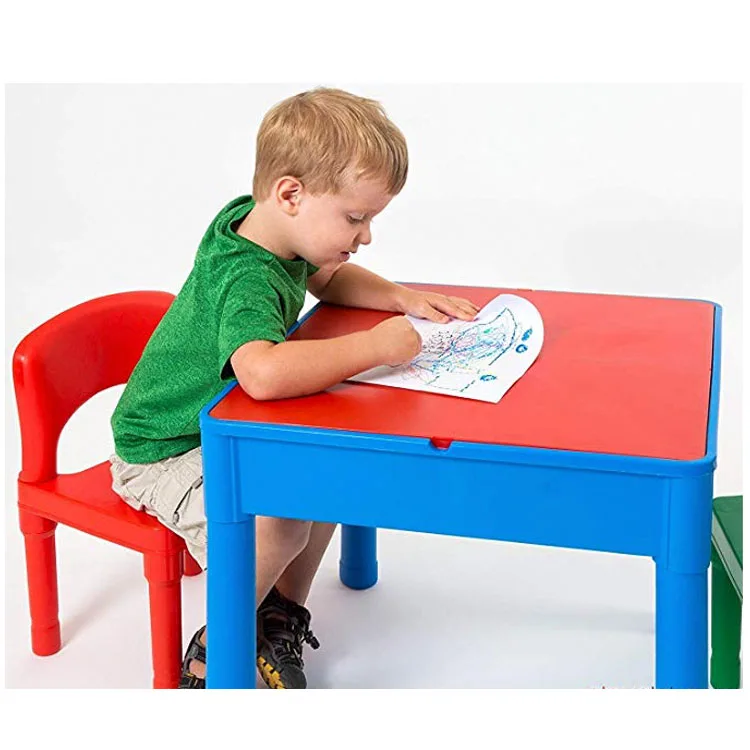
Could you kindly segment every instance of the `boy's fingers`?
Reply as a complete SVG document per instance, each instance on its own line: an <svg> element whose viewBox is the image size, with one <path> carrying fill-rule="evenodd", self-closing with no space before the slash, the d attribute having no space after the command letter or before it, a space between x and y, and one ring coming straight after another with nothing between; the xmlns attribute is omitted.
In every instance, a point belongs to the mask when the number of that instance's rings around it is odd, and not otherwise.
<svg viewBox="0 0 750 750"><path fill-rule="evenodd" d="M433 308L438 310L447 314L454 314L457 310L457 308L447 297L441 296L430 299L429 303Z"/></svg>
<svg viewBox="0 0 750 750"><path fill-rule="evenodd" d="M427 300L427 304L423 309L423 317L436 322L444 323L448 322L453 318L468 321L474 320L479 309L469 301L461 298L438 295Z"/></svg>
<svg viewBox="0 0 750 750"><path fill-rule="evenodd" d="M447 312L458 318L466 320L473 320L476 316L477 312L468 301L457 298L447 298L447 309L442 308Z"/></svg>
<svg viewBox="0 0 750 750"><path fill-rule="evenodd" d="M452 297L445 297L455 308L467 311L475 314L481 309L468 300L462 298Z"/></svg>
<svg viewBox="0 0 750 750"><path fill-rule="evenodd" d="M463 307L478 313L481 308L469 300L464 298L451 297L450 299L455 303Z"/></svg>
<svg viewBox="0 0 750 750"><path fill-rule="evenodd" d="M450 319L449 315L445 314L441 309L436 306L433 306L433 304L428 304L425 309L425 317L430 320L437 322L444 323L449 321Z"/></svg>
<svg viewBox="0 0 750 750"><path fill-rule="evenodd" d="M460 310L454 314L454 317L467 321L471 321L475 319L476 316L474 312L465 310Z"/></svg>

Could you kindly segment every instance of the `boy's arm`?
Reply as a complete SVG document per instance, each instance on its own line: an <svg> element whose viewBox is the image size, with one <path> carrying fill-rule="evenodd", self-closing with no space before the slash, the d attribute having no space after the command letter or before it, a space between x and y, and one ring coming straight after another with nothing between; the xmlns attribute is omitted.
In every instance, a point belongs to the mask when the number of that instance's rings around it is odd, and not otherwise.
<svg viewBox="0 0 750 750"><path fill-rule="evenodd" d="M354 375L380 365L398 365L412 360L421 351L421 338L405 316L388 318L371 329L329 339L284 341L280 343L262 340L251 341L237 348L231 356L232 369L241 387L256 401L297 397L319 392ZM432 293L415 291L391 282L359 266L343 264L332 272L321 269L309 278L308 289L322 301L340 305L400 312L443 322L449 320L448 315L471 320L479 309L468 300Z"/></svg>
<svg viewBox="0 0 750 750"><path fill-rule="evenodd" d="M349 263L341 265L332 272L322 269L308 279L308 290L321 301L343 306L367 308L401 313L442 323L448 322L452 318L472 321L481 308L468 300L436 293L416 291L389 281L362 267Z"/></svg>
<svg viewBox="0 0 750 750"><path fill-rule="evenodd" d="M321 301L342 306L357 307L395 312L401 312L400 301L406 291L406 288L389 281L362 267L351 263L343 263L331 272L321 269L308 279L308 290Z"/></svg>
<svg viewBox="0 0 750 750"><path fill-rule="evenodd" d="M239 347L231 356L232 369L241 387L257 401L297 397L319 392L354 375L380 365L397 365L411 360L422 349L420 336L404 316L389 318L371 329L329 339L315 340L286 341L281 343L259 340L249 342Z"/></svg>

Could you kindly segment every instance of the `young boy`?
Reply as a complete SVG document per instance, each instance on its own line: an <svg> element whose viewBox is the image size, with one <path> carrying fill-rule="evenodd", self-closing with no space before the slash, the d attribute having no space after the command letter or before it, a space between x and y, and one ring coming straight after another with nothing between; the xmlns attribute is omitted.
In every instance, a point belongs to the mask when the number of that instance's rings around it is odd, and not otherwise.
<svg viewBox="0 0 750 750"><path fill-rule="evenodd" d="M145 510L185 539L189 553L206 568L206 524L203 500L199 412L233 377L254 400L297 397L321 391L373 366L406 363L419 353L422 340L404 315L392 317L369 330L327 340L285 341L287 330L295 323L308 290L322 302L392 311L447 323L452 317L472 320L479 309L468 300L409 290L346 261L371 239L371 222L403 187L407 173L407 147L402 133L390 122L379 103L340 90L319 88L279 102L264 118L257 137L253 195L237 198L220 211L204 235L189 277L149 341L126 386L112 418L116 454L111 457L114 490L132 507ZM302 644L319 645L310 629L310 613L304 606L314 577L335 528L334 524L256 517L258 667L265 682L275 688L306 688ZM205 688L205 625L192 637L182 665L181 688Z"/></svg>

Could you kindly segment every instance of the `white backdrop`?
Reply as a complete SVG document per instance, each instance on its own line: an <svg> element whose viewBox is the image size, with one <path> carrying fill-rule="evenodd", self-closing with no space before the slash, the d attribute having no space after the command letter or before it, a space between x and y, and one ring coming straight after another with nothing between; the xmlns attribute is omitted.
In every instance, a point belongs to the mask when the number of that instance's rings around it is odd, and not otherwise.
<svg viewBox="0 0 750 750"><path fill-rule="evenodd" d="M234 196L251 192L255 133L265 111L280 99L318 84L338 86L380 100L408 140L411 166L406 188L374 222L372 243L356 260L392 280L710 299L724 306L717 494L741 492L741 239L740 88L728 85L369 85L319 81L277 85L25 85L6 88L6 668L8 686L147 686L150 681L145 589L137 555L66 529L57 531L64 649L44 660L30 656L22 547L13 501L20 451L9 363L15 346L28 331L61 310L95 296L131 289L179 290L190 269L199 240L217 211ZM381 584L368 592L350 593L336 584L336 539L327 555L309 604L328 647L308 657L312 686L421 686L516 685L645 686L652 682L652 561L617 556L385 532L381 533ZM95 397L72 419L61 440L61 471L71 471L105 459L113 447L108 422L120 388ZM452 663L453 637L486 638L486 627L497 628L483 674L461 675ZM417 640L429 666L410 676L385 670L377 646L413 653ZM185 634L191 634L203 617L203 579L185 581ZM485 587L487 565L497 571L496 595ZM407 606L416 588L424 593L414 610ZM114 650L108 644L113 636L125 641ZM434 560L416 570L412 559Z"/></svg>

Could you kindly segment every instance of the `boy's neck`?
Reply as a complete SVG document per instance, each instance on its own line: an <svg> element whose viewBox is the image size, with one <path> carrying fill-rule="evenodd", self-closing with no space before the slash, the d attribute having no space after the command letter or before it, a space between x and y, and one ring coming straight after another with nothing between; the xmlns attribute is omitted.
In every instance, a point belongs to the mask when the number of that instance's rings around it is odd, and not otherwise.
<svg viewBox="0 0 750 750"><path fill-rule="evenodd" d="M278 257L288 260L292 260L298 257L294 251L287 247L285 239L274 222L273 217L269 212L267 206L261 203L257 203L244 219L236 231L238 235L260 246Z"/></svg>

